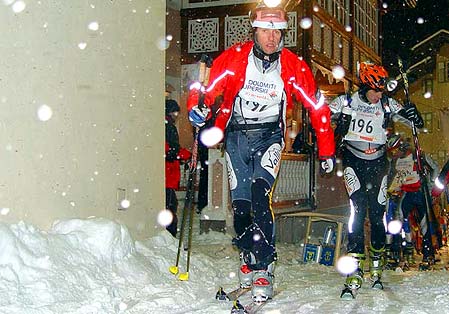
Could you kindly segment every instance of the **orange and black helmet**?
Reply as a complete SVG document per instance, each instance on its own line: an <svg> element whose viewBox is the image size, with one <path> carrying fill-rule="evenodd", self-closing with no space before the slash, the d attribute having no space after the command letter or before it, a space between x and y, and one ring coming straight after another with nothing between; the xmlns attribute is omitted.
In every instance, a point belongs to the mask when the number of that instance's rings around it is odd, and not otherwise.
<svg viewBox="0 0 449 314"><path fill-rule="evenodd" d="M359 77L362 84L366 85L370 88L377 91L384 91L387 85L388 73L384 67L377 65L364 62L360 62Z"/></svg>

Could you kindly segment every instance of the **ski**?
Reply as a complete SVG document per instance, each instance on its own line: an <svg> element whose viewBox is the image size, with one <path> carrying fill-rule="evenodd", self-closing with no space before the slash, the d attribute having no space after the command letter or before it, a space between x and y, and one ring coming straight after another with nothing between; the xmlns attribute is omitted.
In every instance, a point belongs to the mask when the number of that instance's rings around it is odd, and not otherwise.
<svg viewBox="0 0 449 314"><path fill-rule="evenodd" d="M376 289L383 290L384 288L382 281L381 282L380 278L378 278L374 280L373 281L371 288Z"/></svg>
<svg viewBox="0 0 449 314"><path fill-rule="evenodd" d="M256 313L264 307L267 303L271 302L272 298L270 298L265 301L259 301L253 300L253 299L246 304L242 304L238 299L233 301L233 306L231 310L231 314L254 314ZM276 296L279 292L280 291L275 291L274 296ZM247 290L250 291L250 288Z"/></svg>
<svg viewBox="0 0 449 314"><path fill-rule="evenodd" d="M254 314L256 313L264 307L269 301L269 300L262 302L253 301L243 306L239 300L235 300L233 304L233 306L231 310L231 314Z"/></svg>
<svg viewBox="0 0 449 314"><path fill-rule="evenodd" d="M239 297L248 292L251 290L251 287L244 287L246 288L240 287L238 288L233 290L228 293L225 292L222 287L220 287L216 294L216 299L222 301L226 300L233 301L237 300Z"/></svg>
<svg viewBox="0 0 449 314"><path fill-rule="evenodd" d="M344 300L351 300L355 299L359 288L355 288L351 287L346 284L345 285L345 286L341 293L340 298Z"/></svg>

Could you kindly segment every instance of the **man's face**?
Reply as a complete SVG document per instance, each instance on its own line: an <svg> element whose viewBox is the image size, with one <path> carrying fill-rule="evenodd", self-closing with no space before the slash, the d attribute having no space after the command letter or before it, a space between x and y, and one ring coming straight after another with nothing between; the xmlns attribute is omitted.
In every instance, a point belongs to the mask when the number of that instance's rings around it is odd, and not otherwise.
<svg viewBox="0 0 449 314"><path fill-rule="evenodd" d="M281 40L282 34L281 30L275 29L256 28L256 39L264 53L269 55L277 51L278 48Z"/></svg>
<svg viewBox="0 0 449 314"><path fill-rule="evenodd" d="M381 99L382 95L382 91L376 91L371 89L366 93L366 97L371 104L376 104Z"/></svg>

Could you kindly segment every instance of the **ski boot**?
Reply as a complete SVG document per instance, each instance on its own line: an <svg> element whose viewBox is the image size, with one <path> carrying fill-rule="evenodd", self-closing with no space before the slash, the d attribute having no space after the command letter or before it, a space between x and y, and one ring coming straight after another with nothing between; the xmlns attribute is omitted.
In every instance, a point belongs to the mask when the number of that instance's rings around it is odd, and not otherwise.
<svg viewBox="0 0 449 314"><path fill-rule="evenodd" d="M399 268L400 260L400 253L395 251L393 251L389 248L388 247L385 251L386 260L385 267L386 270L395 270L398 266Z"/></svg>
<svg viewBox="0 0 449 314"><path fill-rule="evenodd" d="M426 256L424 257L423 257L422 261L419 265L419 271L425 271L432 270L434 265L435 265L435 257L433 256Z"/></svg>
<svg viewBox="0 0 449 314"><path fill-rule="evenodd" d="M245 252L241 251L239 257L240 255L240 265L238 275L239 280L241 289L242 288L247 289L251 288L253 280L254 272L254 271L249 268L248 264L253 264L254 262L254 256L249 252Z"/></svg>
<svg viewBox="0 0 449 314"><path fill-rule="evenodd" d="M385 248L382 248L378 250L374 249L371 245L370 249L369 254L370 259L369 268L371 280L373 282L372 287L372 288L379 289L383 289L383 285L381 281L381 278L384 265L384 260Z"/></svg>
<svg viewBox="0 0 449 314"><path fill-rule="evenodd" d="M357 253L348 253L347 255L355 259L357 266L356 270L352 273L347 275L346 280L344 286L346 287L342 291L340 297L343 299L354 299L357 291L362 285L363 281L363 270L365 258L365 254Z"/></svg>
<svg viewBox="0 0 449 314"><path fill-rule="evenodd" d="M415 265L416 263L414 257L414 248L412 243L406 243L404 250L403 248L404 264L404 270L409 270L411 266Z"/></svg>
<svg viewBox="0 0 449 314"><path fill-rule="evenodd" d="M252 291L251 289L252 299L256 302L264 302L273 297L274 289L273 290L274 278L274 262L270 263L266 270L258 270L254 271L254 274L252 282Z"/></svg>

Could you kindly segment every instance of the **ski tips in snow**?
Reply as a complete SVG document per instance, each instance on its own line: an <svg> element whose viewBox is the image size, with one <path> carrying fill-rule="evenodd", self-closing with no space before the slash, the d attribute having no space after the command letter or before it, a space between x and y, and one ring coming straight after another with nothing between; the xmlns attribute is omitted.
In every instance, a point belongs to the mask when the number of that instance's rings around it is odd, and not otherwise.
<svg viewBox="0 0 449 314"><path fill-rule="evenodd" d="M345 284L345 286L341 293L340 298L344 300L351 300L355 299L356 293L357 295L358 288L352 288Z"/></svg>
<svg viewBox="0 0 449 314"><path fill-rule="evenodd" d="M376 289L383 290L384 288L382 281L381 282L380 278L376 277L371 281L373 282L371 288Z"/></svg>
<svg viewBox="0 0 449 314"><path fill-rule="evenodd" d="M239 301L240 300L236 300L233 302L233 306L231 310L231 314L246 314L247 312L244 307Z"/></svg>
<svg viewBox="0 0 449 314"><path fill-rule="evenodd" d="M177 275L179 271L179 268L176 266L170 266L169 270L170 272L171 273L175 275Z"/></svg>
<svg viewBox="0 0 449 314"><path fill-rule="evenodd" d="M343 300L351 300L355 299L358 292L361 287L361 285L353 285L347 284L345 283L342 291L339 297ZM374 289L382 290L384 289L383 282L382 282L380 277L376 276L375 276L370 279L372 282L371 288Z"/></svg>
<svg viewBox="0 0 449 314"><path fill-rule="evenodd" d="M226 293L223 289L224 288L220 287L216 294L215 298L218 300L223 301L229 300L229 298Z"/></svg>
<svg viewBox="0 0 449 314"><path fill-rule="evenodd" d="M231 310L231 314L255 314L265 306L268 302L269 301L263 302L257 302L253 301L247 304L243 305L238 299L233 302L233 306Z"/></svg>

